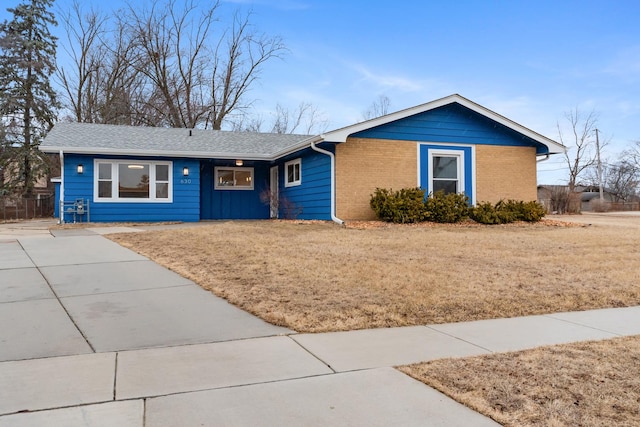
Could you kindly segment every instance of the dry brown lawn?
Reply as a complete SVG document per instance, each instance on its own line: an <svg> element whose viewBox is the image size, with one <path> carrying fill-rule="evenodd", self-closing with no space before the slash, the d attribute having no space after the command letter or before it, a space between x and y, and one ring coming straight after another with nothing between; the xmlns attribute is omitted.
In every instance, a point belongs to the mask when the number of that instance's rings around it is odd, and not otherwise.
<svg viewBox="0 0 640 427"><path fill-rule="evenodd" d="M190 228L112 235L114 240L141 253L174 270L233 303L271 322L297 330L312 332L461 321L639 304L640 217L583 216L558 218L581 223L573 226L554 222L502 226L454 225L395 226L372 223L356 223L345 229L329 223L287 222L222 222ZM640 426L640 336L612 340L540 348L533 350L460 359L447 359L400 368L406 373L507 426Z"/></svg>
<svg viewBox="0 0 640 427"><path fill-rule="evenodd" d="M547 427L570 426L640 426L640 336L603 341L547 347L512 353L495 354L463 359L446 359L399 368L400 370L448 395L458 401L506 426L543 426Z"/></svg>
<svg viewBox="0 0 640 427"><path fill-rule="evenodd" d="M638 280L640 229L613 225L556 226L554 222L500 226L446 225L405 226L366 224L366 228L345 228L332 223L269 221L243 222L215 222L196 227L113 235L112 239L168 267L236 305L272 323L303 332L315 332L452 322L640 304L640 284Z"/></svg>

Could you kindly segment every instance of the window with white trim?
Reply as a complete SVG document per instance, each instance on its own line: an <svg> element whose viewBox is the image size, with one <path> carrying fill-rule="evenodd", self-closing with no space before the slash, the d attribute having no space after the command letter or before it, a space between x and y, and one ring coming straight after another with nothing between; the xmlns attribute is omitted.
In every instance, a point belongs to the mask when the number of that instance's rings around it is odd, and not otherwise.
<svg viewBox="0 0 640 427"><path fill-rule="evenodd" d="M164 161L107 160L96 159L94 163L94 170L97 171L94 176L94 202L172 202L172 162Z"/></svg>
<svg viewBox="0 0 640 427"><path fill-rule="evenodd" d="M301 159L299 158L285 163L285 187L289 187L294 186L301 185Z"/></svg>
<svg viewBox="0 0 640 427"><path fill-rule="evenodd" d="M429 193L434 193L443 190L445 194L452 193L460 193L464 192L464 152L449 150L436 151L434 150L429 152Z"/></svg>
<svg viewBox="0 0 640 427"><path fill-rule="evenodd" d="M254 169L245 167L217 167L214 169L215 173L215 189L224 190L254 190Z"/></svg>

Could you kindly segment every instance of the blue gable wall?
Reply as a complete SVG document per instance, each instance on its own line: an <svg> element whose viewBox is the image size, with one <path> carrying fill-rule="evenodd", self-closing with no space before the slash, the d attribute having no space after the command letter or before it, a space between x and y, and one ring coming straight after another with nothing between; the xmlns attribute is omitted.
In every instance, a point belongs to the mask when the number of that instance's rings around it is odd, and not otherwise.
<svg viewBox="0 0 640 427"><path fill-rule="evenodd" d="M308 148L288 156L278 161L280 196L280 218L294 217L300 219L310 219L331 220L331 205L330 190L331 180L329 156L312 150ZM297 186L285 187L286 170L283 165L288 161L293 160L301 158L301 184ZM322 148L335 153L334 144L322 144Z"/></svg>
<svg viewBox="0 0 640 427"><path fill-rule="evenodd" d="M532 139L488 118L457 103L454 103L353 134L352 137L415 141L447 143L478 144L510 146L523 146L536 147L537 154L546 154L549 148L537 143Z"/></svg>
<svg viewBox="0 0 640 427"><path fill-rule="evenodd" d="M89 199L90 207L90 218L91 222L168 221L198 221L200 213L199 186L199 161L191 159L138 157L132 158L123 157L99 156L98 159L124 159L173 161L173 201L169 203L142 202L138 203L101 201L94 203L94 156L66 154L64 158L64 192L65 202L72 202L78 199ZM77 164L84 164L84 174L77 174ZM189 177L183 177L183 169L186 165L189 169ZM73 217L66 213L64 221L72 221Z"/></svg>

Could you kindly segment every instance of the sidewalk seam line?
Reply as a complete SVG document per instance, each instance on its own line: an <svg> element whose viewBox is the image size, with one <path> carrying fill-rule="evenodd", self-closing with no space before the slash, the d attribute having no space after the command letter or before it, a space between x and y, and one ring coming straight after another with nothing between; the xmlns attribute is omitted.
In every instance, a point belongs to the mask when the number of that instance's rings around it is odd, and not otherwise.
<svg viewBox="0 0 640 427"><path fill-rule="evenodd" d="M116 401L116 392L117 380L118 364L118 360L119 352L115 352L114 368L113 387L113 391L112 398L113 396L113 401Z"/></svg>
<svg viewBox="0 0 640 427"><path fill-rule="evenodd" d="M312 352L290 335L285 335L306 352L322 363L326 366L334 373L338 373L331 365Z"/></svg>
<svg viewBox="0 0 640 427"><path fill-rule="evenodd" d="M613 332L609 330L603 329L582 323L566 319L555 317L553 313L551 314L541 315L551 319L560 321L574 325L590 329L607 333L614 335L614 337L607 339L612 339L618 337L622 337L636 335L631 333L631 335L622 333Z"/></svg>
<svg viewBox="0 0 640 427"><path fill-rule="evenodd" d="M422 325L425 327L433 331L450 337L474 346L481 349L489 352L490 353L496 353L496 351L484 347L480 345L470 341L466 340L454 335L445 332L440 330L436 329L429 325ZM436 326L438 325L434 325L432 326Z"/></svg>
<svg viewBox="0 0 640 427"><path fill-rule="evenodd" d="M97 353L95 349L78 325L62 302L60 298L54 289L49 281L46 277L41 270L41 267L37 265L19 240L18 243L26 255L31 261L48 286L55 297L58 303L62 308L76 329L80 334L87 344L93 353Z"/></svg>

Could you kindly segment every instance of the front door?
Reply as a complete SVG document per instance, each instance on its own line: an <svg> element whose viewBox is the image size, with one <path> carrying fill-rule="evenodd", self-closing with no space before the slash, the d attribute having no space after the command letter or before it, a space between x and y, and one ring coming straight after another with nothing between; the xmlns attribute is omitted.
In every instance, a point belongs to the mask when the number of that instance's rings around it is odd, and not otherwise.
<svg viewBox="0 0 640 427"><path fill-rule="evenodd" d="M269 189L270 207L270 218L278 218L279 205L278 200L279 202L278 171L278 166L273 166L270 170L270 185Z"/></svg>

